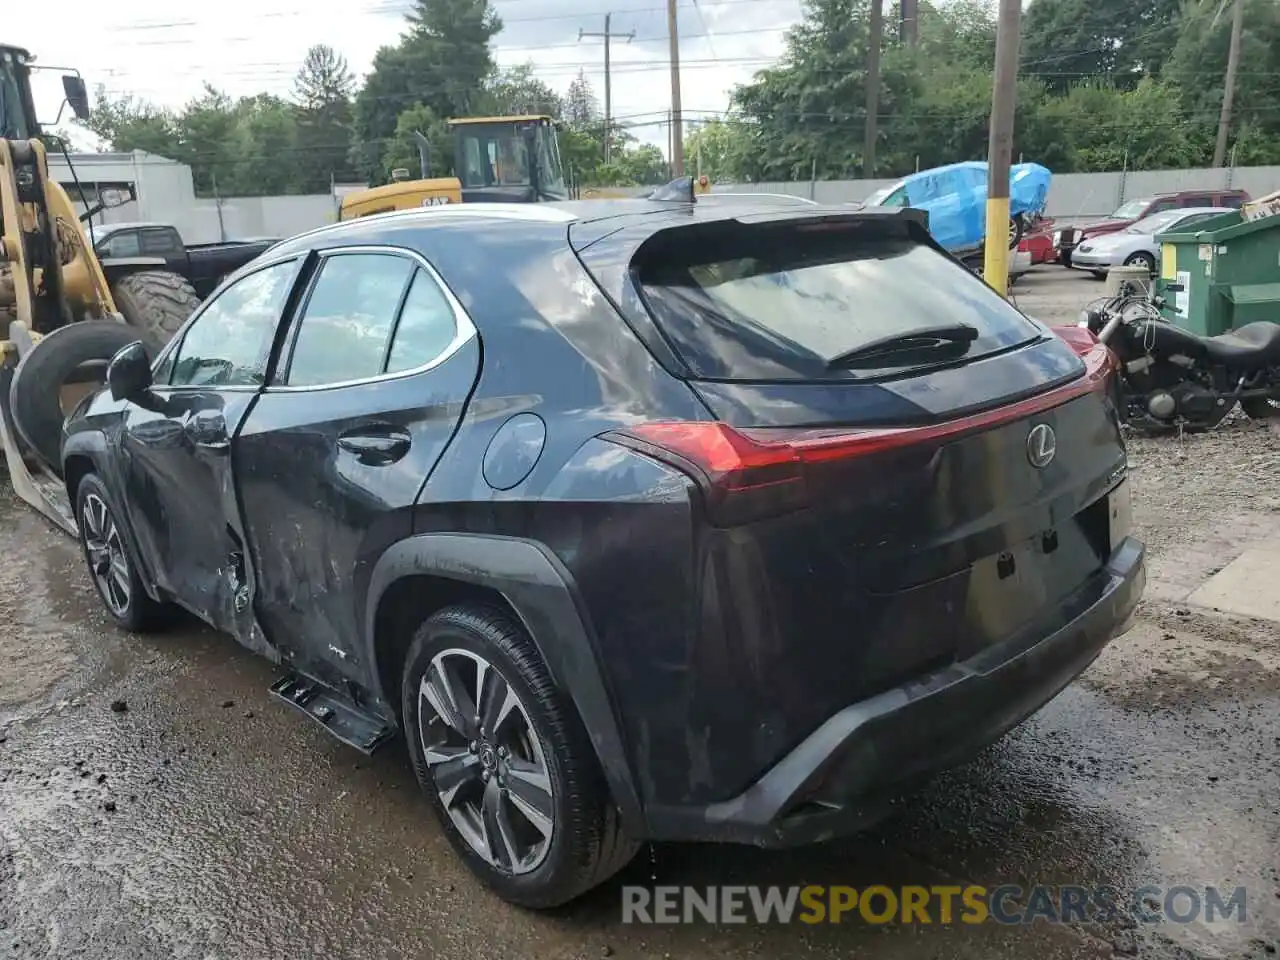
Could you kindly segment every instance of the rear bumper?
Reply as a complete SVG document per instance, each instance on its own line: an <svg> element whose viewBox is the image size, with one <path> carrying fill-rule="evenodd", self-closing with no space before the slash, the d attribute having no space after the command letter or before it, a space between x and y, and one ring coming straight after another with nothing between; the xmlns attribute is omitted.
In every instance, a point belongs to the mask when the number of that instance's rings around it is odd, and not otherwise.
<svg viewBox="0 0 1280 960"><path fill-rule="evenodd" d="M738 842L762 846L785 846L822 840L868 827L887 815L900 794L937 771L965 761L1041 708L1090 665L1110 640L1127 629L1145 586L1144 545L1127 537L1113 553L1104 567L1042 622L970 658L843 709L829 719L739 796L703 807L650 808L647 817L652 839Z"/></svg>

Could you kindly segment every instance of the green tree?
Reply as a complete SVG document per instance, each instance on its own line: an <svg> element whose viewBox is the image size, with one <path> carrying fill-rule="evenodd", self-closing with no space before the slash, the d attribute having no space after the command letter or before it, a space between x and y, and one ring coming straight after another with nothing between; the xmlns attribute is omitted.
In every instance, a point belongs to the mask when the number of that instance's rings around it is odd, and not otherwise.
<svg viewBox="0 0 1280 960"><path fill-rule="evenodd" d="M1182 0L1034 0L1027 9L1021 35L1022 72L1040 77L1051 89L1062 93L1073 83L1086 79L1107 80L1123 88L1134 87L1143 75L1156 76L1174 45Z"/></svg>
<svg viewBox="0 0 1280 960"><path fill-rule="evenodd" d="M351 162L350 147L353 134L352 100L356 83L345 59L331 47L321 44L309 49L294 82L294 98L296 113L299 182L303 192L327 192L334 181L351 181L358 175Z"/></svg>
<svg viewBox="0 0 1280 960"><path fill-rule="evenodd" d="M243 195L280 195L302 192L305 185L300 163L306 155L299 150L297 117L291 104L275 96L261 94L238 101L234 111L236 125L234 139L238 143L237 160L230 182L218 184L220 193Z"/></svg>
<svg viewBox="0 0 1280 960"><path fill-rule="evenodd" d="M174 117L171 113L128 94L113 98L107 95L105 89L99 84L94 98L92 111L84 126L107 144L110 149L125 152L140 150L171 157L178 137Z"/></svg>
<svg viewBox="0 0 1280 960"><path fill-rule="evenodd" d="M397 120L397 127L384 152L382 174L384 179L389 181L393 170L400 168L409 170L411 178L417 179L421 174L423 157L414 133L420 133L427 139L429 146L427 160L428 176L433 177L454 176L455 164L453 139L446 122L425 105L419 104L404 111Z"/></svg>
<svg viewBox="0 0 1280 960"><path fill-rule="evenodd" d="M699 172L713 181L726 182L742 179L750 179L750 153L755 147L749 126L735 119L711 121L697 125L685 139L684 151L687 165L695 173Z"/></svg>
<svg viewBox="0 0 1280 960"><path fill-rule="evenodd" d="M479 106L479 112L494 115L548 115L559 119L563 114L564 104L562 98L544 82L536 77L532 63L496 70L485 84L485 94Z"/></svg>
<svg viewBox="0 0 1280 960"><path fill-rule="evenodd" d="M226 194L235 186L237 170L242 168L242 160L238 155L244 143L237 135L238 119L230 97L206 82L202 95L189 102L177 118L177 140L168 156L191 166L195 191L200 195Z"/></svg>
<svg viewBox="0 0 1280 960"><path fill-rule="evenodd" d="M1165 78L1180 90L1185 123L1184 134L1202 144L1193 162L1207 164L1211 159L1223 94L1231 18L1228 6L1216 24L1212 23L1219 4L1206 2L1189 6L1184 15L1176 44L1163 73ZM1233 0L1245 3L1239 70L1233 105L1232 130L1237 139L1248 131L1250 150L1255 154L1268 140L1280 147L1280 67L1280 5L1273 0ZM1272 150L1269 162L1273 162L1279 150Z"/></svg>
<svg viewBox="0 0 1280 960"><path fill-rule="evenodd" d="M601 121L602 115L599 102L589 81L581 69L569 86L563 102L563 117L568 124L579 130L598 125Z"/></svg>
<svg viewBox="0 0 1280 960"><path fill-rule="evenodd" d="M501 22L487 0L416 0L407 17L408 29L397 45L382 47L375 56L372 70L355 100L353 157L362 171L377 182L385 177L384 155L396 131L400 116L411 107L424 104L439 118L469 115L474 111L493 66L490 42L501 28Z"/></svg>

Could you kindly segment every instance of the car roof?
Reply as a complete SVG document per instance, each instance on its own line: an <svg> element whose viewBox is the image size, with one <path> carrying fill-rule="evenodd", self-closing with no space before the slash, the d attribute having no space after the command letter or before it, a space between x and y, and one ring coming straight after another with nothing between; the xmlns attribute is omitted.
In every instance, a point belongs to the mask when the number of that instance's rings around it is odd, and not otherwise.
<svg viewBox="0 0 1280 960"><path fill-rule="evenodd" d="M117 222L93 225L93 231L96 238L103 238L117 232L143 228L161 228L175 230L172 224L160 222L134 221L132 222Z"/></svg>
<svg viewBox="0 0 1280 960"><path fill-rule="evenodd" d="M261 258L240 268L234 277L271 263L316 251L365 246L401 247L422 252L432 247L432 263L447 281L471 286L478 294L493 282L493 264L501 264L501 274L519 275L525 263L545 265L548 258L573 249L581 258L590 249L593 264L613 270L626 262L651 238L670 229L717 223L762 226L792 222L871 220L913 224L913 233L922 243L933 244L924 212L909 208L855 208L847 205L714 203L626 198L532 203L465 203L392 211L329 224L292 237L274 246Z"/></svg>
<svg viewBox="0 0 1280 960"><path fill-rule="evenodd" d="M1168 216L1174 214L1181 216L1190 216L1203 213L1217 213L1236 212L1233 208L1216 206L1205 206L1203 207L1190 207L1161 211L1155 214L1151 214L1142 218L1137 222L1154 217Z"/></svg>
<svg viewBox="0 0 1280 960"><path fill-rule="evenodd" d="M655 230L680 223L706 222L741 218L745 216L781 219L789 217L804 218L822 215L847 216L890 216L897 212L874 208L864 211L853 211L848 205L828 206L807 202L785 205L767 201L753 204L747 194L743 194L740 201L725 204L631 198L611 198L533 203L464 203L391 211L327 225L293 236L281 245L298 248L309 247L316 239L328 245L349 235L353 238L365 236L383 226L397 229L500 220L548 225L579 225L607 224L613 229L641 221L650 222Z"/></svg>

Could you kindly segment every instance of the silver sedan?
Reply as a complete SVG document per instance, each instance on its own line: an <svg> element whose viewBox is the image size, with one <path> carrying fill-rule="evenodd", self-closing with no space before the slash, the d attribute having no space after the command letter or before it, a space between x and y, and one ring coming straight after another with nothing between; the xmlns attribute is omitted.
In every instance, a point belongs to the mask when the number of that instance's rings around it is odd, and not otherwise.
<svg viewBox="0 0 1280 960"><path fill-rule="evenodd" d="M1199 207L1168 210L1148 216L1117 232L1093 237L1074 248L1071 261L1072 268L1090 271L1096 276L1102 277L1110 267L1122 265L1144 265L1154 275L1159 258L1159 245L1155 239L1157 235L1188 227L1199 221L1232 211L1225 207Z"/></svg>

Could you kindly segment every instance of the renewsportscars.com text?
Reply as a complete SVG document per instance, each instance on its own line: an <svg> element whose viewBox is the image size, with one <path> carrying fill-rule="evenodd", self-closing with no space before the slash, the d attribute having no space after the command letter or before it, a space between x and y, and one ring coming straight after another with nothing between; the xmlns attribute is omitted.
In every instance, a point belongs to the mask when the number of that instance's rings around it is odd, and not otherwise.
<svg viewBox="0 0 1280 960"><path fill-rule="evenodd" d="M988 886L864 886L804 886L622 887L622 922L627 923L668 924L697 923L817 924L851 922L874 924L963 924L1106 923L1125 915L1142 922L1246 921L1246 890L1241 886L1226 892L1215 887L1152 886L1124 889L1103 886L1041 885L1026 888L1016 885Z"/></svg>

